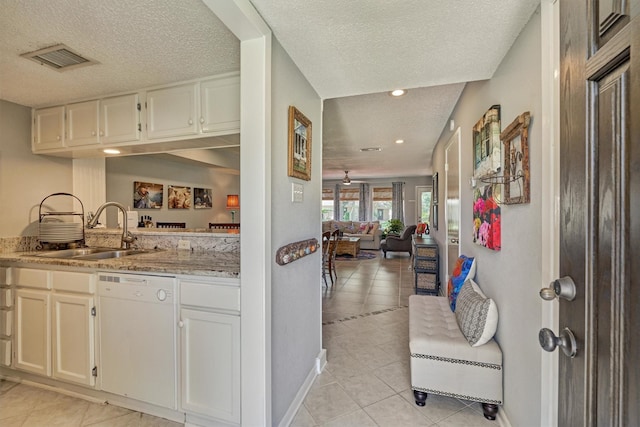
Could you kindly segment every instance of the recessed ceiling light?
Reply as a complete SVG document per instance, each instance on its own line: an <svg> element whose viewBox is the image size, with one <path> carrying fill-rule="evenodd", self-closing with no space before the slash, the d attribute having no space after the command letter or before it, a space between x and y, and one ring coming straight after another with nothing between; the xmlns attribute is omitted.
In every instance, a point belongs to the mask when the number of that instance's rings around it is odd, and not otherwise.
<svg viewBox="0 0 640 427"><path fill-rule="evenodd" d="M396 144L400 144L404 143L404 140L403 139L399 139L395 141Z"/></svg>
<svg viewBox="0 0 640 427"><path fill-rule="evenodd" d="M382 148L378 147L371 147L367 148L361 148L360 151L363 152L380 151L382 151Z"/></svg>
<svg viewBox="0 0 640 427"><path fill-rule="evenodd" d="M402 89L397 89L395 90L394 90L389 93L391 96L398 97L405 95L407 92L406 90Z"/></svg>
<svg viewBox="0 0 640 427"><path fill-rule="evenodd" d="M120 151L116 149L105 149L102 151L106 154L120 154Z"/></svg>

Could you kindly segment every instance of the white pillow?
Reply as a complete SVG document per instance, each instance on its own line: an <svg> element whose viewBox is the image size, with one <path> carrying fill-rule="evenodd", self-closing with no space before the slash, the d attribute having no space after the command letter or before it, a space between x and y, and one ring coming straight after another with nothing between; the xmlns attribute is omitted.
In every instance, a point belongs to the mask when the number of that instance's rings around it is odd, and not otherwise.
<svg viewBox="0 0 640 427"><path fill-rule="evenodd" d="M468 279L463 285L457 298L455 315L459 328L472 347L476 347L487 343L495 334L497 328L498 318L498 312L497 307L494 301L484 295L476 283L472 279Z"/></svg>

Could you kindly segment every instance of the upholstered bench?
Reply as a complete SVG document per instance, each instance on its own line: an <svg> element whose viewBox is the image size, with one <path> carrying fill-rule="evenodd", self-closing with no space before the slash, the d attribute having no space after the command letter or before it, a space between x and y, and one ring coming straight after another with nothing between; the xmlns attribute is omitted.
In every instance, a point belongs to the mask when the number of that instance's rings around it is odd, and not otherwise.
<svg viewBox="0 0 640 427"><path fill-rule="evenodd" d="M411 371L411 383L417 405L424 406L428 393L481 402L486 419L495 420L498 410L503 401L502 351L493 338L497 324L497 309L493 301L485 297L474 282L469 279L464 284L457 299L456 313L451 311L448 298L422 295L412 295L409 299L409 328ZM462 333L459 321L464 327L466 334Z"/></svg>

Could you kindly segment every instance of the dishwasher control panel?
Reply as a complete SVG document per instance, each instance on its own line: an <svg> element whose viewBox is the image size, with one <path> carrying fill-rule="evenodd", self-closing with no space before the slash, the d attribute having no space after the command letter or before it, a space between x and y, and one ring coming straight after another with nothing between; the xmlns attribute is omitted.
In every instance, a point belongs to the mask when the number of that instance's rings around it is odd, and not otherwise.
<svg viewBox="0 0 640 427"><path fill-rule="evenodd" d="M151 302L169 304L173 303L175 292L175 278L171 277L139 275L135 274L107 273L98 273L98 294L102 296L108 296L114 298L129 299L147 302Z"/></svg>

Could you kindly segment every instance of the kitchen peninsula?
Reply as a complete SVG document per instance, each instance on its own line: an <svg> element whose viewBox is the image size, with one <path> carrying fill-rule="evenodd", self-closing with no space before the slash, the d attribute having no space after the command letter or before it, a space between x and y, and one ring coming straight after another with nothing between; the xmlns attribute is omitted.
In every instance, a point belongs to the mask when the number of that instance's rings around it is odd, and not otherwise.
<svg viewBox="0 0 640 427"><path fill-rule="evenodd" d="M105 259L79 259L42 256L43 251L35 251L36 238L23 237L20 242L4 242L0 256L1 328L0 377L42 384L63 392L84 396L195 426L240 425L240 267L239 234L207 230L133 229L135 240L131 247L143 250L136 254ZM84 237L89 248L119 248L122 231L117 229L86 229Z"/></svg>

